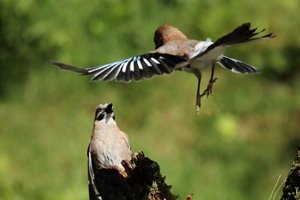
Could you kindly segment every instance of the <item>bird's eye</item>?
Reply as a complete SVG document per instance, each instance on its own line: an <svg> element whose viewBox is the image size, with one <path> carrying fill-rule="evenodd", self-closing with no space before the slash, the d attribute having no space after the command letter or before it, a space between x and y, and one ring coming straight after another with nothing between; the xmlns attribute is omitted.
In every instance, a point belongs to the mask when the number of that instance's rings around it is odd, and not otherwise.
<svg viewBox="0 0 300 200"><path fill-rule="evenodd" d="M97 112L95 118L97 119L94 119L100 121L104 118L105 114L104 112L99 112L98 114Z"/></svg>
<svg viewBox="0 0 300 200"><path fill-rule="evenodd" d="M96 114L101 112L103 109L98 107L96 110Z"/></svg>
<svg viewBox="0 0 300 200"><path fill-rule="evenodd" d="M95 120L99 120L99 121L103 119L105 114L104 110L102 110L104 109L99 107L96 109L95 116Z"/></svg>

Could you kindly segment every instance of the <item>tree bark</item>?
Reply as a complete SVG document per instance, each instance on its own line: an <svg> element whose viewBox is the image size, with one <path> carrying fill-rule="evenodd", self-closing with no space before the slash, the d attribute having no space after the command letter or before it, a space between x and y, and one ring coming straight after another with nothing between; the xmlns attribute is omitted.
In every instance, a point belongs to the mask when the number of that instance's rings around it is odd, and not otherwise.
<svg viewBox="0 0 300 200"><path fill-rule="evenodd" d="M293 161L291 169L287 178L286 181L285 185L283 189L283 194L281 198L281 200L299 200L300 198L300 145L299 145L297 154L295 160Z"/></svg>
<svg viewBox="0 0 300 200"><path fill-rule="evenodd" d="M117 170L113 169L99 169L96 171L94 171L94 184L89 183L90 200L173 200L178 199L178 195L174 195L171 191L171 187L165 183L165 177L161 175L159 165L147 157L145 157L143 153L141 152L133 155L132 163L122 162L123 165L126 170L127 176L120 174ZM192 200L192 194L187 197L188 200Z"/></svg>

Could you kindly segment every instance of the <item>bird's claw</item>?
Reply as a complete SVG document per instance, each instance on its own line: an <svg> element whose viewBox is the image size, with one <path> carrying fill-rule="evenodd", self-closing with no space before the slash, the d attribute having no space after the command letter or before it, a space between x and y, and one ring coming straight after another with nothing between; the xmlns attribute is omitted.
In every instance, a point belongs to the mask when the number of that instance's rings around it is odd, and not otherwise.
<svg viewBox="0 0 300 200"><path fill-rule="evenodd" d="M130 161L124 160L123 159L121 163L122 165L125 169L125 171L127 170L131 170L135 167L133 165Z"/></svg>
<svg viewBox="0 0 300 200"><path fill-rule="evenodd" d="M200 105L196 105L196 111L199 116L200 109Z"/></svg>
<svg viewBox="0 0 300 200"><path fill-rule="evenodd" d="M210 79L210 80L207 87L203 92L201 95L201 97L206 95L208 99L209 94L210 95L212 95L213 84L215 83L218 78L212 78L214 79Z"/></svg>
<svg viewBox="0 0 300 200"><path fill-rule="evenodd" d="M120 174L125 178L127 178L129 175L130 177L130 175L132 171L135 167L133 163L131 162L133 161L122 160L122 161L121 163L124 168L124 172L123 170Z"/></svg>

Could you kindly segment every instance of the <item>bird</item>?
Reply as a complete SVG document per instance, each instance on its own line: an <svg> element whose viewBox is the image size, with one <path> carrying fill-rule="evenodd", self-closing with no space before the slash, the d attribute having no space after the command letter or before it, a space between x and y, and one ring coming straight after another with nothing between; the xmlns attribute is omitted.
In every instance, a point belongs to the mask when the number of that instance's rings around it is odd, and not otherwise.
<svg viewBox="0 0 300 200"><path fill-rule="evenodd" d="M104 104L100 104L96 109L93 130L87 153L88 159L88 172L89 188L90 196L97 197L101 198L95 182L96 171L100 169L110 169L117 170L122 177L127 177L126 171L122 163L127 163L129 164L132 159L132 154L127 134L119 129L115 120L115 115L113 111L113 103L106 103Z"/></svg>
<svg viewBox="0 0 300 200"><path fill-rule="evenodd" d="M99 80L108 81L112 80L125 82L136 81L153 77L155 75L170 74L174 71L182 71L194 74L197 79L196 106L196 110L198 114L201 106L201 98L206 95L207 97L212 94L213 85L217 79L214 75L216 63L224 68L230 70L235 73L250 74L256 74L260 72L260 69L236 59L224 55L225 50L229 47L250 43L251 42L274 38L277 35L270 33L261 36L257 36L266 30L257 31L257 28L251 28L251 23L247 22L242 24L229 33L224 35L213 42L211 39L202 40L190 39L180 30L176 27L166 24L160 25L156 30L154 34L154 41L155 47L152 51L129 58L111 63L92 67L82 68L56 61L51 62L62 69L76 72L85 75L92 75L91 81ZM211 67L211 75L206 89L200 94L200 87L202 75L202 70L207 67Z"/></svg>

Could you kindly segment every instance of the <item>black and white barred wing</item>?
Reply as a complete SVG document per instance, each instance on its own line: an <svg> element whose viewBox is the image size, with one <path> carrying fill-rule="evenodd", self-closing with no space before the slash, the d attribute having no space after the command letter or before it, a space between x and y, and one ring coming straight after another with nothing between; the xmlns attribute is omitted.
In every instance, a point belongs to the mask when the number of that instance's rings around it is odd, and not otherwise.
<svg viewBox="0 0 300 200"><path fill-rule="evenodd" d="M56 65L63 69L68 70L74 71L80 73L84 75L91 75L93 80L102 80L107 81L112 80L128 82L132 81L136 81L147 78L150 78L155 75L169 74L173 72L174 68L177 64L185 61L185 59L181 57L167 54L153 53L146 54L130 58L120 61L100 66L93 67L87 68L80 68L57 62L52 63Z"/></svg>
<svg viewBox="0 0 300 200"><path fill-rule="evenodd" d="M230 70L235 73L252 74L259 73L261 70L253 66L243 62L229 57L223 56L222 57L218 62L221 66L225 68Z"/></svg>

